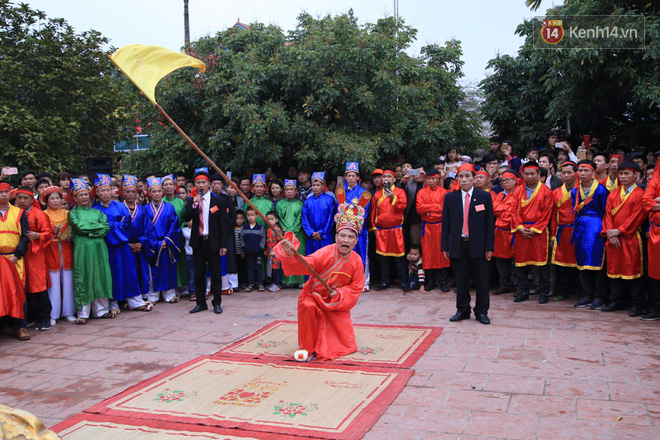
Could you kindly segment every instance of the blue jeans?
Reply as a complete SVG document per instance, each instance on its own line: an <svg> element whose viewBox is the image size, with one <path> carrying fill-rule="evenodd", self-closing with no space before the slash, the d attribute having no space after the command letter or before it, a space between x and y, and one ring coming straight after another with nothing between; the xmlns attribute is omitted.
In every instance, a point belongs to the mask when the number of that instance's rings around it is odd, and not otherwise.
<svg viewBox="0 0 660 440"><path fill-rule="evenodd" d="M188 275L188 288L189 294L193 294L196 292L195 283L195 270L193 256L191 255L186 255L186 264Z"/></svg>
<svg viewBox="0 0 660 440"><path fill-rule="evenodd" d="M419 274L415 273L413 274L409 274L409 290L417 290L421 287L420 286L418 275Z"/></svg>
<svg viewBox="0 0 660 440"><path fill-rule="evenodd" d="M255 281L260 285L263 284L263 274L262 261L261 254L246 254L246 258L248 269L248 283L251 287Z"/></svg>
<svg viewBox="0 0 660 440"><path fill-rule="evenodd" d="M279 286L281 285L281 282L283 270L284 269L281 268L277 269L272 269L272 284Z"/></svg>

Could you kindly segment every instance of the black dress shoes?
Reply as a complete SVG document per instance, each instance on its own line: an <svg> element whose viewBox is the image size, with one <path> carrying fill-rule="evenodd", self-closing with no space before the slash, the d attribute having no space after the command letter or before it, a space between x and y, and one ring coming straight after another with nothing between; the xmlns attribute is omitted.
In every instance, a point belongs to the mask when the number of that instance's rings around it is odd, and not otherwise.
<svg viewBox="0 0 660 440"><path fill-rule="evenodd" d="M629 312L629 316L633 317L637 317L642 315L643 314L642 307L639 305L633 305L630 310Z"/></svg>
<svg viewBox="0 0 660 440"><path fill-rule="evenodd" d="M542 304L548 303L549 299L549 298L548 294L544 293L542 293L539 295L539 299L538 302Z"/></svg>
<svg viewBox="0 0 660 440"><path fill-rule="evenodd" d="M219 304L215 305L214 304L213 309L214 313L219 314L220 314L224 311L223 310Z"/></svg>
<svg viewBox="0 0 660 440"><path fill-rule="evenodd" d="M489 325L491 321L490 320L487 315L488 314L479 314L481 315L477 315L476 318L480 323L485 325Z"/></svg>
<svg viewBox="0 0 660 440"><path fill-rule="evenodd" d="M377 291L381 291L386 289L387 287L388 289L388 284L381 283L373 290Z"/></svg>
<svg viewBox="0 0 660 440"><path fill-rule="evenodd" d="M450 289L449 285L447 281L443 281L440 283L440 287L443 292L449 292L450 290Z"/></svg>
<svg viewBox="0 0 660 440"><path fill-rule="evenodd" d="M501 287L496 290L492 292L492 295L500 295L510 293L511 289L507 287Z"/></svg>
<svg viewBox="0 0 660 440"><path fill-rule="evenodd" d="M514 297L514 302L521 302L525 301L529 299L529 294L526 292L522 292Z"/></svg>
<svg viewBox="0 0 660 440"><path fill-rule="evenodd" d="M424 289L428 292L433 290L436 288L436 284L431 282L428 282L424 284Z"/></svg>
<svg viewBox="0 0 660 440"><path fill-rule="evenodd" d="M471 314L467 313L458 312L448 320L451 322L455 322L467 319L470 319L470 315Z"/></svg>
<svg viewBox="0 0 660 440"><path fill-rule="evenodd" d="M621 302L615 301L613 301L601 307L600 310L605 312L609 312L623 310L625 309L625 304ZM592 303L592 307L593 309L593 305ZM595 300L594 303L595 305Z"/></svg>
<svg viewBox="0 0 660 440"><path fill-rule="evenodd" d="M199 312L208 310L208 306L204 305L203 306L198 304L194 308L189 311L189 313L199 313Z"/></svg>

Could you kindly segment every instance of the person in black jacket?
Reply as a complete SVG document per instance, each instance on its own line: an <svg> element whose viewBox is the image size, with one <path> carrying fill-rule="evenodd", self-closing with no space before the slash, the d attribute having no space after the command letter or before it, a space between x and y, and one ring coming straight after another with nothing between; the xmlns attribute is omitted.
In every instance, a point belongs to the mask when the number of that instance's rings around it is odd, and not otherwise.
<svg viewBox="0 0 660 440"><path fill-rule="evenodd" d="M209 191L210 185L210 178L208 172L200 171L195 174L194 180L196 192L193 197L188 198L183 217L184 221L192 221L190 244L193 250L193 257L195 268L195 286L206 286L206 279L207 263L211 273L211 291L214 296L212 302L214 312L218 314L222 313L221 302L222 277L221 272L221 256L227 253L227 241L230 223L230 210L233 209L227 202ZM203 287L198 287L197 304L189 313L197 313L208 309Z"/></svg>
<svg viewBox="0 0 660 440"><path fill-rule="evenodd" d="M457 179L461 189L447 193L445 197L443 211L441 249L445 256L450 259L456 276L457 290L457 313L449 320L453 322L470 318L470 300L469 285L470 275L473 274L476 287L476 299L473 311L477 320L483 324L491 324L487 315L489 307L488 274L488 262L494 249L494 217L491 195L487 192L473 187L476 171L473 165L465 164L459 168Z"/></svg>

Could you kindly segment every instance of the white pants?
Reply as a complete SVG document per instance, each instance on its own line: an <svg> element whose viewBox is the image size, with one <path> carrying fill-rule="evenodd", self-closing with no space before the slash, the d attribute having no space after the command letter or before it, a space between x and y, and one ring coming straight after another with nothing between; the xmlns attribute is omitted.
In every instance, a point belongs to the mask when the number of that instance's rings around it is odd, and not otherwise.
<svg viewBox="0 0 660 440"><path fill-rule="evenodd" d="M141 295L137 295L137 296L126 298L128 305L130 310L133 310L139 307L147 305L146 304ZM119 310L118 301L110 301L110 310Z"/></svg>
<svg viewBox="0 0 660 440"><path fill-rule="evenodd" d="M102 298L95 300L90 304L83 305L82 309L78 311L78 318L89 319L91 310L91 317L97 318L109 312L109 302L108 298Z"/></svg>
<svg viewBox="0 0 660 440"><path fill-rule="evenodd" d="M231 284L229 280L229 275L225 275L223 276L222 277L222 285L221 289L224 290L228 290L230 287L231 289Z"/></svg>
<svg viewBox="0 0 660 440"><path fill-rule="evenodd" d="M227 276L229 284L231 288L238 289L239 285L238 284L238 274L236 273L229 273ZM224 279L223 281L223 286L224 284Z"/></svg>
<svg viewBox="0 0 660 440"><path fill-rule="evenodd" d="M369 261L368 252L367 255L365 257L365 287L367 287L367 289L370 285L370 265Z"/></svg>
<svg viewBox="0 0 660 440"><path fill-rule="evenodd" d="M49 298L52 306L51 319L56 320L63 316L75 316L75 304L73 290L73 270L62 270L58 271L50 271L49 274L51 286L48 290Z"/></svg>
<svg viewBox="0 0 660 440"><path fill-rule="evenodd" d="M158 301L161 293L165 302L170 302L176 295L176 288L165 291L150 291L148 294L148 300L154 303ZM130 302L129 305L130 307Z"/></svg>

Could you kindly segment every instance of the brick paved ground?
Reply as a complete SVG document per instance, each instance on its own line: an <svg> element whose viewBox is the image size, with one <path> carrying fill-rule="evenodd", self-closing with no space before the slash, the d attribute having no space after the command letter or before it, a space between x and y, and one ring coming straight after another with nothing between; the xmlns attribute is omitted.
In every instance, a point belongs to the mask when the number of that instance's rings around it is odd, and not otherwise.
<svg viewBox="0 0 660 440"><path fill-rule="evenodd" d="M434 291L428 294L413 292L405 296L392 289L364 294L353 312L354 323L428 325L445 327L441 336L414 367L415 373L406 387L365 438L372 439L422 440L496 438L519 439L660 439L660 322L645 323L627 316L625 312L608 313L572 308L572 302L538 305L534 297L526 303L514 304L510 295L491 297L491 326L483 326L474 320L451 323L447 320L455 311L454 295ZM123 312L116 320L93 320L83 327L60 321L50 332L33 332L30 342L20 342L7 335L0 337L0 402L29 411L40 417L49 427L149 377L201 355L208 355L278 319L295 320L296 291L285 290L275 293L238 293L223 300L225 313L218 316L209 311L194 315L187 314L193 303L159 304L151 313Z"/></svg>

